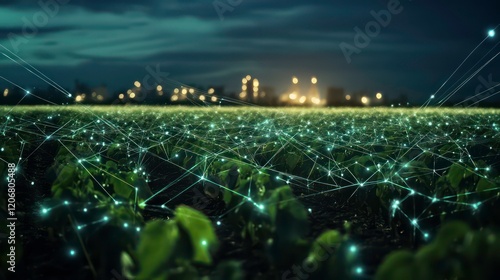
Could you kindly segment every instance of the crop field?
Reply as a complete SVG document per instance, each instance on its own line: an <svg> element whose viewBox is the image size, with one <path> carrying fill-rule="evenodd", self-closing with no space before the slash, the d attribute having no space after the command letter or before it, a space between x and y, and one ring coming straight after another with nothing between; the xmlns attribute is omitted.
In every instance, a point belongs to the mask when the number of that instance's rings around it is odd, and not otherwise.
<svg viewBox="0 0 500 280"><path fill-rule="evenodd" d="M266 109L246 107L223 108L151 107L18 106L0 108L0 133L1 215L3 224L15 215L15 254L17 274L25 279L388 279L494 279L500 267L500 176L500 109L397 109L393 108L351 109ZM1 263L9 262L8 226L2 225Z"/></svg>

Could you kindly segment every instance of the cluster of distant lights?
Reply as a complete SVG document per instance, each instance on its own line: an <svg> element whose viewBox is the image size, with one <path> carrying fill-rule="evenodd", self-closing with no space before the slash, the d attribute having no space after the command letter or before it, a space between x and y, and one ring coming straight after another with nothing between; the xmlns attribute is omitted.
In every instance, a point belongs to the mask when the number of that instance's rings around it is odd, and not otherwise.
<svg viewBox="0 0 500 280"><path fill-rule="evenodd" d="M256 78L252 78L251 74L246 76L246 77L242 78L242 88L241 86L242 91L240 92L239 97L242 99L246 99L250 97L253 97L253 99L256 99L260 97L265 97L265 92L260 92L259 89L260 83L258 79ZM252 94L249 93L252 92Z"/></svg>
<svg viewBox="0 0 500 280"><path fill-rule="evenodd" d="M217 102L221 99L215 95L215 89L210 87L205 94L197 94L199 91L194 88L186 86L182 86L173 90L170 97L170 102L177 102L189 99L193 99L190 95L203 102L208 101ZM242 91L239 95L240 99L245 100L252 96L254 100L266 97L266 92L259 90L260 83L258 79L254 78L250 75L248 75L242 79ZM310 96L302 95L296 90L290 93L286 93L281 97L286 103L304 105L304 104L321 105L325 105L325 100L320 98L319 94L315 96ZM128 89L126 93L119 93L118 98L123 101L128 100L135 100L144 89L139 81L134 81L134 88ZM103 102L105 98L104 94L93 91L90 95L93 101ZM75 103L83 103L89 96L87 93L77 93L75 97ZM162 85L156 85L156 91L158 96L163 96L165 92ZM369 105L371 100L368 96L362 96L360 100L362 104ZM292 85L299 85L299 79L295 75L292 79ZM311 84L315 87L319 80L315 77L311 77ZM383 96L379 91L375 96L375 100L381 100ZM10 92L7 87L3 93L4 98L8 96ZM348 94L344 96L347 101L352 101L352 96ZM495 34L495 30L488 32L492 38ZM251 87L252 94L248 93ZM30 91L26 91L26 94L30 94Z"/></svg>
<svg viewBox="0 0 500 280"><path fill-rule="evenodd" d="M371 100L370 98L366 96L362 96L360 100L363 105L370 105ZM383 94L380 92L379 92L375 94L375 98L378 102L379 101L383 99ZM352 96L348 94L345 97L346 100L348 101L352 100Z"/></svg>
<svg viewBox="0 0 500 280"><path fill-rule="evenodd" d="M284 93L281 97L281 101L288 104L293 105L312 105L317 106L326 104L326 100L321 98L319 92L317 88L318 79L313 76L310 81L311 81L311 87L308 94L306 95L301 94L298 88L299 80L295 75L292 79L292 88L291 92Z"/></svg>
<svg viewBox="0 0 500 280"><path fill-rule="evenodd" d="M187 95L194 95L196 94L196 98L201 101L205 101L218 102L220 97L215 96L215 88L209 88L206 94L197 94L199 91L192 87L185 86L181 86L172 90L170 98L170 102L184 101L182 100L193 99ZM133 88L129 89L124 93L118 93L118 99L122 101L131 100L139 100L138 98L139 96L147 94L139 81L135 81ZM78 93L75 97L75 102L79 103L83 102L87 99L88 95L85 93ZM105 99L103 94L92 92L91 96L93 100L101 102ZM155 89L156 93L160 97L165 95L165 91L162 85L157 85ZM7 88L4 93L4 96L7 96L8 92Z"/></svg>
<svg viewBox="0 0 500 280"><path fill-rule="evenodd" d="M207 92L203 94L197 94L198 90L194 88L186 86L181 86L172 90L170 98L170 102L177 102L189 99L194 99L188 95L194 96L196 93L195 100L217 102L221 99L215 95L215 88L209 88ZM253 98L253 100L266 97L266 92L260 90L260 83L258 79L254 78L249 74L242 79L241 91L239 95L240 99L245 100L249 98ZM282 98L286 103L302 105L307 104L317 105L316 106L325 104L325 100L320 98L319 93L314 96L301 95L297 89L289 93L285 93ZM134 88L128 89L126 93L120 93L118 96L119 100L133 100L137 98L139 93L143 90L142 85L139 81L134 81ZM76 103L80 103L86 100L88 94L82 93L78 93L75 98ZM91 95L94 101L104 101L104 96L93 91ZM363 96L359 99L363 105L370 105L371 99L367 96ZM165 92L162 85L156 85L156 91L158 96L163 96ZM313 87L317 86L318 80L316 77L312 77L310 81ZM299 84L299 80L295 75L292 79L292 84L296 86ZM383 97L382 93L377 92L374 99L380 101ZM347 101L352 101L352 96L348 94L344 96ZM8 96L9 90L5 88L4 96ZM492 31L493 35L494 37L494 31Z"/></svg>

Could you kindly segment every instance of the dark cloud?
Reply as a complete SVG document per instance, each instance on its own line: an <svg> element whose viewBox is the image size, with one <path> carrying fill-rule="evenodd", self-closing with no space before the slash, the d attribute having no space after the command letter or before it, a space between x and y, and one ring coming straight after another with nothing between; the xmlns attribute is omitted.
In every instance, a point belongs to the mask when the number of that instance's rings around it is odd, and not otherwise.
<svg viewBox="0 0 500 280"><path fill-rule="evenodd" d="M264 83L276 86L278 90L286 88L290 75L319 76L322 86L339 85L351 89L399 89L426 94L436 88L484 37L487 30L498 24L498 3L492 0L467 1L423 0L401 0L403 12L392 16L391 23L380 32L360 54L353 55L351 63L347 63L339 44L343 42L354 45L355 27L364 28L366 24L374 20L372 13L386 8L389 0L343 2L327 0L312 1L296 0L284 1L244 0L232 10L224 12L224 21L219 18L213 0L175 1L147 0L143 1L120 1L70 0L60 11L20 52L24 58L56 75L61 83L69 83L77 77L98 83L104 82L114 86L128 79L139 79L147 65L163 64L173 76L183 81L204 84L225 84L237 90L241 75L251 73L262 76ZM6 38L10 32L19 33L22 27L21 16L29 18L41 9L36 1L7 1L0 3L0 24L0 38ZM0 60L0 73L9 68L12 77L23 78L22 70L13 71L13 66ZM8 42L4 39L1 43L8 46ZM494 46L487 42L485 48ZM226 4L227 0L216 0Z"/></svg>

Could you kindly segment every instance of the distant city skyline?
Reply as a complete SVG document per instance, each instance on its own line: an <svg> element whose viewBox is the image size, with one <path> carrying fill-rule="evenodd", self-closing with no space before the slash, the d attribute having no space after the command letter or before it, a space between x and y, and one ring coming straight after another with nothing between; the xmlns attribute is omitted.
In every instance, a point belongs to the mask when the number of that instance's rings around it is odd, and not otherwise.
<svg viewBox="0 0 500 280"><path fill-rule="evenodd" d="M76 79L93 86L104 84L112 91L121 89L132 81L141 80L151 74L151 69L168 75L169 80L190 85L224 85L227 91L239 91L241 77L249 74L259 78L261 84L275 87L278 94L288 88L290 77L296 76L303 81L315 75L318 79L318 89L324 94L329 86L342 87L350 91L383 92L394 98L404 91L413 102L423 102L440 87L463 60L498 24L498 3L492 0L468 1L422 1L393 0L337 2L323 0L311 2L295 0L289 1L172 1L148 0L139 2L123 1L118 4L92 0L15 1L10 0L0 3L0 44L34 66L63 87L71 89ZM47 85L7 57L15 58L1 46L0 75L18 85L43 87ZM472 92L492 73L494 81L500 81L500 74L494 74L499 62L493 61L456 94L463 97ZM499 42L493 37L482 45L457 74L458 79ZM7 87L8 83L2 80L0 86Z"/></svg>

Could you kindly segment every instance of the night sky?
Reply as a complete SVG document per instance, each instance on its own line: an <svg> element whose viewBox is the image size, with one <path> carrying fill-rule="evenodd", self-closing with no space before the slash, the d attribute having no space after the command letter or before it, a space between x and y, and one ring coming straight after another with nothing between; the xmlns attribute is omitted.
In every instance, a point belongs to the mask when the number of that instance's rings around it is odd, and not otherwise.
<svg viewBox="0 0 500 280"><path fill-rule="evenodd" d="M487 35L488 30L500 24L499 5L494 0L464 1L424 0L401 0L399 14L393 14L390 23L371 39L370 44L351 56L351 63L347 62L339 45L343 42L354 46L355 26L365 30L365 25L375 19L370 11L387 10L388 3L394 0L374 1L300 1L296 0L276 1L262 0L178 1L144 0L140 1L62 0L57 13L50 15L45 25L39 27L35 35L28 38L22 32L27 20L33 24L34 16L44 10L35 1L3 1L0 5L0 44L13 51L12 34L18 36L17 54L64 87L72 88L76 78L93 86L105 84L112 90L125 88L148 74L145 68L149 66L171 74L169 78L186 84L207 85L226 85L227 90L238 90L243 76L250 74L258 78L262 85L274 86L279 94L288 88L292 76L296 75L303 81L308 81L313 75L318 77L321 90L331 86L339 86L351 91L357 90L382 91L393 97L404 91L411 100L423 100L438 88L463 60ZM24 86L41 86L45 85L28 72L3 56L0 60L0 75ZM487 41L464 69L468 69L500 40L500 32L497 36ZM500 73L492 71L500 65L495 61L480 73L485 77L492 73L494 81L500 81ZM480 82L475 78L470 83L472 88ZM218 15L226 8L222 18Z"/></svg>

